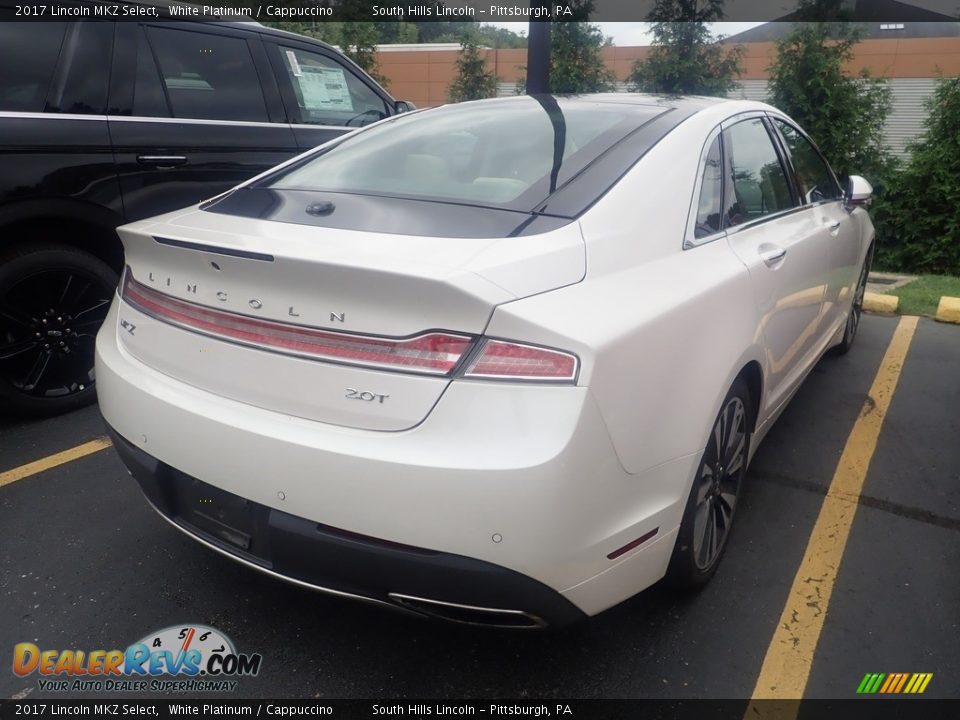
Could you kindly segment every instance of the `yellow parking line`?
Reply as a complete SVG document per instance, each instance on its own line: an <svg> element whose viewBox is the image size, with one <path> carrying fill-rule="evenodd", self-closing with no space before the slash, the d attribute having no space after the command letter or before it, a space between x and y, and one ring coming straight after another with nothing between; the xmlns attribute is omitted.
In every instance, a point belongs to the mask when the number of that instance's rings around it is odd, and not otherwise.
<svg viewBox="0 0 960 720"><path fill-rule="evenodd" d="M780 699L799 699L803 697L839 567L841 562L870 462L906 356L917 326L918 318L905 316L899 321L858 418L851 431L820 511L776 629L770 643L752 696L753 700ZM795 717L798 707L795 703L769 705L761 702L750 704L745 718L775 717L780 718Z"/></svg>
<svg viewBox="0 0 960 720"><path fill-rule="evenodd" d="M0 473L0 487L4 486L25 478L94 453L111 446L110 438L102 437L24 465Z"/></svg>

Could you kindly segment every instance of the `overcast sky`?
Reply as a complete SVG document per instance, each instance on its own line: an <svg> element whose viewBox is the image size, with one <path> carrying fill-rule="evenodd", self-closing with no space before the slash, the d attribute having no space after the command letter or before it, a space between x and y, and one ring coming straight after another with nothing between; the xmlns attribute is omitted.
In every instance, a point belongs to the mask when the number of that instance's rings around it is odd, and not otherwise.
<svg viewBox="0 0 960 720"><path fill-rule="evenodd" d="M652 39L649 32L649 23L641 22L601 22L596 24L600 26L604 34L613 38L614 44L621 46L628 46L649 45ZM714 34L732 35L764 23L758 22L719 22L711 24ZM509 29L519 33L526 34L528 26L528 22L495 22L486 24Z"/></svg>

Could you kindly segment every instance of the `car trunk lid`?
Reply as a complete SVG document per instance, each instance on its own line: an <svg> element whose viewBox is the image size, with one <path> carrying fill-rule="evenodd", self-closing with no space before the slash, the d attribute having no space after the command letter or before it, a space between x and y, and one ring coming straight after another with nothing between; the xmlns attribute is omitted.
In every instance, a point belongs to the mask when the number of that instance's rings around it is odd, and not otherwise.
<svg viewBox="0 0 960 720"><path fill-rule="evenodd" d="M150 367L203 390L274 411L350 427L401 431L422 422L450 382L450 370L484 330L496 305L580 281L585 273L584 247L577 222L544 234L505 238L446 238L407 236L290 224L188 210L120 228L128 267L118 332L129 352Z"/></svg>

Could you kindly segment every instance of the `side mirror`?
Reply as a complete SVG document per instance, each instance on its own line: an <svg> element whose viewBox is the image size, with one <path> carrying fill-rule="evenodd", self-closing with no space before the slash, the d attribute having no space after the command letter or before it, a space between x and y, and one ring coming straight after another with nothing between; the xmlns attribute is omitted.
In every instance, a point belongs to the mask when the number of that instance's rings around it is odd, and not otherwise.
<svg viewBox="0 0 960 720"><path fill-rule="evenodd" d="M417 109L414 103L407 101L401 100L399 101L395 101L394 106L396 113L403 113L412 111Z"/></svg>
<svg viewBox="0 0 960 720"><path fill-rule="evenodd" d="M846 207L850 209L857 207L868 207L872 199L873 187L863 176L849 175L846 193L844 198Z"/></svg>

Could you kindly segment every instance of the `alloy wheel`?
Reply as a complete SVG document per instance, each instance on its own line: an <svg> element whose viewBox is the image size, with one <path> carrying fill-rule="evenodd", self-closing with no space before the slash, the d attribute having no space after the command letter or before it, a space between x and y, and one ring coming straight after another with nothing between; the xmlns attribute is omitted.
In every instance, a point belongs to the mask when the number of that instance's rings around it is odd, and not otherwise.
<svg viewBox="0 0 960 720"><path fill-rule="evenodd" d="M693 559L698 569L705 570L715 563L722 551L730 530L742 476L746 466L747 417L743 402L738 396L731 397L718 417L702 460L698 479L693 531Z"/></svg>
<svg viewBox="0 0 960 720"><path fill-rule="evenodd" d="M113 289L94 275L74 269L50 269L26 275L0 291L0 379L19 392L38 399L59 398L77 394L92 386L94 379L94 346L96 333L109 310Z"/></svg>
<svg viewBox="0 0 960 720"><path fill-rule="evenodd" d="M857 332L862 312L865 292L869 271L869 262L865 262L860 275L857 286L849 317L848 316L847 337L851 342Z"/></svg>

